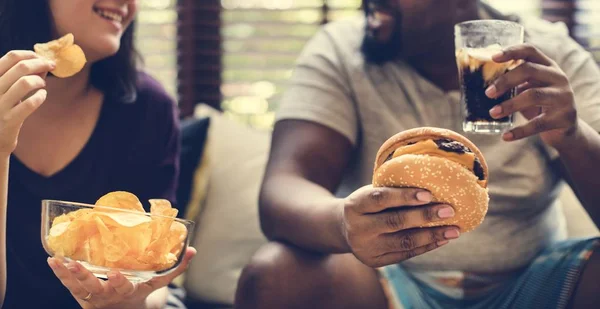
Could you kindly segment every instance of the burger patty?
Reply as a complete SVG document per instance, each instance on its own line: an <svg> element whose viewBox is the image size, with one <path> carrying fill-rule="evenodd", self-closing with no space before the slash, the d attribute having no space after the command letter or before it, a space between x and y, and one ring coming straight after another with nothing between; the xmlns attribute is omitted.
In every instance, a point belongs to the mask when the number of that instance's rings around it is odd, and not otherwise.
<svg viewBox="0 0 600 309"><path fill-rule="evenodd" d="M472 153L472 151L467 147L461 143L457 141L455 141L448 139L439 139L434 141L438 146L439 149L449 152L452 152L460 154L467 153Z"/></svg>
<svg viewBox="0 0 600 309"><path fill-rule="evenodd" d="M461 154L468 153L472 153L472 150L467 147L460 142L448 139L438 139L434 141L439 149L447 152L451 152ZM485 179L484 171L479 159L475 157L473 169L473 173L477 176L480 181ZM393 158L394 152L393 152L386 158L385 163ZM410 142L406 145L411 145L415 144L415 142Z"/></svg>

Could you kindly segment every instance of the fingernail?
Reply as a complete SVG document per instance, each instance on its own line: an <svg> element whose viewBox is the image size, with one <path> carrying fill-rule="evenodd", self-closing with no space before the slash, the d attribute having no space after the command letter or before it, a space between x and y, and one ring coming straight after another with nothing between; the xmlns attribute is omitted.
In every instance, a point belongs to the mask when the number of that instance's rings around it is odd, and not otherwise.
<svg viewBox="0 0 600 309"><path fill-rule="evenodd" d="M455 229L450 229L452 230L448 230L444 233L444 237L447 239L455 239L459 237L460 236L460 232L459 231Z"/></svg>
<svg viewBox="0 0 600 309"><path fill-rule="evenodd" d="M503 139L507 141L509 141L513 139L514 139L514 134L511 132L507 132L503 134Z"/></svg>
<svg viewBox="0 0 600 309"><path fill-rule="evenodd" d="M485 94L490 98L495 98L497 94L497 90L495 86L496 85L491 85L486 89Z"/></svg>
<svg viewBox="0 0 600 309"><path fill-rule="evenodd" d="M499 105L498 105L494 107L489 111L491 116L497 116L501 115L502 111L502 107Z"/></svg>
<svg viewBox="0 0 600 309"><path fill-rule="evenodd" d="M431 202L433 197L431 193L426 191L421 191L416 194L417 201L418 200L422 202Z"/></svg>
<svg viewBox="0 0 600 309"><path fill-rule="evenodd" d="M437 242L438 247L439 246L442 246L447 244L450 242L447 240L443 240L445 241L441 241Z"/></svg>
<svg viewBox="0 0 600 309"><path fill-rule="evenodd" d="M53 69L56 67L56 63L53 61L48 61L48 64L52 70Z"/></svg>
<svg viewBox="0 0 600 309"><path fill-rule="evenodd" d="M78 272L79 270L78 266L74 263L72 262L67 265L68 270L74 273Z"/></svg>
<svg viewBox="0 0 600 309"><path fill-rule="evenodd" d="M452 207L447 207L440 209L438 212L438 216L443 219L449 218L453 217L455 213Z"/></svg>

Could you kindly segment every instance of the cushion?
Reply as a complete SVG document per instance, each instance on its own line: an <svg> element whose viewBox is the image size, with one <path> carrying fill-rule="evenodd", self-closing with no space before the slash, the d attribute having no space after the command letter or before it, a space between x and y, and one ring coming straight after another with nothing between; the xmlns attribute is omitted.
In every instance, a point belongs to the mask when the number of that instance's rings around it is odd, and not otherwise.
<svg viewBox="0 0 600 309"><path fill-rule="evenodd" d="M194 184L199 186L199 191L206 189L204 199L191 202L202 205L189 205L188 209L196 208L196 230L192 244L198 251L187 272L184 284L189 298L220 304L233 304L237 282L242 270L259 247L267 242L260 229L258 214L258 194L268 155L270 143L270 132L256 130L227 118L220 113L206 106L200 106L197 111L197 117L210 116L210 127L208 135L207 148L201 164L197 167ZM202 182L206 174L208 180L205 188ZM203 164L209 168L202 169Z"/></svg>
<svg viewBox="0 0 600 309"><path fill-rule="evenodd" d="M177 202L177 207L180 211L180 216L184 215L184 208L188 205L192 192L194 173L196 169L199 165L204 151L205 145L210 123L210 118L205 117L197 119L188 119L181 122L181 150L179 159L180 171L178 182L178 186L176 194Z"/></svg>

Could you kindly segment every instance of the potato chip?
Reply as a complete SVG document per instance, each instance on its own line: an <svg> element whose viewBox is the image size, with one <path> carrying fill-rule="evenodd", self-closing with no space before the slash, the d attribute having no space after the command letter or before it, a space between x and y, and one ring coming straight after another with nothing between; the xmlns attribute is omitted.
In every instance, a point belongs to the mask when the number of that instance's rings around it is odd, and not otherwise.
<svg viewBox="0 0 600 309"><path fill-rule="evenodd" d="M79 217L92 211L92 209L81 209L79 210L70 212L66 214L61 215L57 217L53 220L53 226L64 222L70 222Z"/></svg>
<svg viewBox="0 0 600 309"><path fill-rule="evenodd" d="M172 208L171 204L168 200L162 199L152 199L148 201L151 205L150 212L153 215L165 216L170 217L176 217L178 210L173 208Z"/></svg>
<svg viewBox="0 0 600 309"><path fill-rule="evenodd" d="M170 229L168 237L168 251L173 254L177 256L181 253L187 233L187 228L182 224L178 222L173 222Z"/></svg>
<svg viewBox="0 0 600 309"><path fill-rule="evenodd" d="M145 212L144 208L138 198L133 194L128 192L122 191L117 191L106 194L96 201L95 206L100 206L131 210L141 212ZM108 211L107 209L102 211Z"/></svg>
<svg viewBox="0 0 600 309"><path fill-rule="evenodd" d="M84 228L80 220L79 222L64 222L52 227L48 239L48 243L52 251L59 256L70 257L76 252L85 238Z"/></svg>
<svg viewBox="0 0 600 309"><path fill-rule="evenodd" d="M56 68L51 72L55 77L64 78L72 76L81 71L85 65L87 60L83 51L78 45L74 44L74 36L70 33L60 38L46 43L39 43L34 45L34 51L39 55L56 63Z"/></svg>
<svg viewBox="0 0 600 309"><path fill-rule="evenodd" d="M107 262L106 265L108 267L113 268L130 269L144 271L154 270L155 269L155 265L145 263L138 261L135 257L128 255L127 255L117 262Z"/></svg>
<svg viewBox="0 0 600 309"><path fill-rule="evenodd" d="M134 227L138 225L149 223L151 222L151 218L145 215L139 214L130 213L122 212L114 212L98 211L95 215L101 216L105 224L109 226L113 226Z"/></svg>
<svg viewBox="0 0 600 309"><path fill-rule="evenodd" d="M152 217L152 225L153 233L152 240L154 241L162 237L168 233L176 215L177 215L177 209L173 209L169 201L160 199L153 199L149 201L151 206L150 211L152 215L158 217Z"/></svg>
<svg viewBox="0 0 600 309"><path fill-rule="evenodd" d="M150 200L150 216L146 213L137 197L129 192L117 191L105 195L96 202L96 206L103 206L124 209L124 212L102 208L84 209L56 217L49 232L48 241L51 250L60 255L104 267L135 270L141 271L148 270L163 270L173 266L183 250L188 232L186 226L174 220L178 212L168 200L158 199Z"/></svg>
<svg viewBox="0 0 600 309"><path fill-rule="evenodd" d="M152 230L150 228L150 223L146 223L131 227L117 227L111 228L115 236L120 238L126 242L129 245L130 251L126 254L131 255L138 256L144 253L144 252L148 247L151 241Z"/></svg>
<svg viewBox="0 0 600 309"><path fill-rule="evenodd" d="M101 266L106 264L106 261L104 257L104 251L102 243L100 233L94 235L89 239L88 244L88 258L85 260L88 261L92 264Z"/></svg>
<svg viewBox="0 0 600 309"><path fill-rule="evenodd" d="M123 240L119 237L112 233L99 217L95 217L95 221L101 238L101 242L103 246L104 253L104 257L107 261L114 262L118 261L126 255L129 250L129 245Z"/></svg>

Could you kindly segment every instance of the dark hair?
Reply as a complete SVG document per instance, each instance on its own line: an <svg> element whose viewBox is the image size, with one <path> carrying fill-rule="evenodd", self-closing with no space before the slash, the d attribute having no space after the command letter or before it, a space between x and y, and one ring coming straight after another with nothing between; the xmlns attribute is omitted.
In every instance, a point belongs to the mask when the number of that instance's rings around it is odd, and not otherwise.
<svg viewBox="0 0 600 309"><path fill-rule="evenodd" d="M372 13L368 3L379 1L369 0L363 0L362 6L365 17L365 32L361 46L361 50L366 62L378 65L381 65L387 62L396 60L398 59L402 49L401 19L402 17L400 12L395 12L394 20L395 22L393 33L391 38L385 42L378 41L376 30L370 28L367 20Z"/></svg>
<svg viewBox="0 0 600 309"><path fill-rule="evenodd" d="M48 0L0 0L0 57L12 50L32 50L34 44L45 42L55 39L52 35L52 30L54 26ZM91 70L90 83L107 96L125 102L132 102L136 99L137 65L138 55L134 46L134 23L126 30L121 39L121 47L116 54L93 64Z"/></svg>

